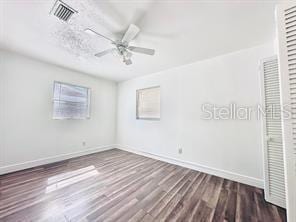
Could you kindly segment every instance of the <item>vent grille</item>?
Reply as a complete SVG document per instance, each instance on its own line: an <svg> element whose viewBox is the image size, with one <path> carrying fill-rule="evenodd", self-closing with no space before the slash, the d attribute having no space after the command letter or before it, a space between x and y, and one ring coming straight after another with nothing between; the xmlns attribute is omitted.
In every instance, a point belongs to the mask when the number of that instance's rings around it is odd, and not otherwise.
<svg viewBox="0 0 296 222"><path fill-rule="evenodd" d="M59 0L57 0L54 5L52 10L52 14L61 20L68 22L71 17L74 13L76 13L78 12L71 7L63 2Z"/></svg>

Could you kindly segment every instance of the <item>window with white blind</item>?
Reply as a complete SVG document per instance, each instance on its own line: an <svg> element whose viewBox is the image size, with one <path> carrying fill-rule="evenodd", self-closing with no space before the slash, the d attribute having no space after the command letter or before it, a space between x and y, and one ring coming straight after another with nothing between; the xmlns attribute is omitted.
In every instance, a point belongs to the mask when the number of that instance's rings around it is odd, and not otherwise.
<svg viewBox="0 0 296 222"><path fill-rule="evenodd" d="M137 115L137 119L150 119L159 120L160 118L160 88L161 87L158 86L154 87L142 89L137 90Z"/></svg>
<svg viewBox="0 0 296 222"><path fill-rule="evenodd" d="M90 89L85 87L79 86L74 85L55 81L54 84L53 110L53 119L86 119L90 117Z"/></svg>

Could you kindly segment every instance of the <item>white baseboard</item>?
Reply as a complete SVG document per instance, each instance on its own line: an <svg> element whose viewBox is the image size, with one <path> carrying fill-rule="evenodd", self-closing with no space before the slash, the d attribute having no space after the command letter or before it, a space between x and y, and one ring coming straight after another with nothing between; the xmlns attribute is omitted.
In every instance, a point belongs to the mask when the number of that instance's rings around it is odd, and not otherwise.
<svg viewBox="0 0 296 222"><path fill-rule="evenodd" d="M257 187L262 188L264 187L264 181L260 179L247 176L228 171L223 170L210 167L195 163L187 161L180 160L175 158L167 157L160 155L154 154L137 149L127 146L118 144L112 145L103 146L92 148L82 151L65 154L55 156L47 158L44 158L6 166L0 167L0 175L4 174L34 167L42 165L56 162L72 158L99 152L116 148L141 155L166 162L184 167L202 172L235 181Z"/></svg>
<svg viewBox="0 0 296 222"><path fill-rule="evenodd" d="M131 147L118 144L116 144L115 147L122 150L130 152L148 157L166 162L184 167L202 172L220 177L234 181L246 184L260 188L264 188L264 181L260 179L243 175L228 171L214 168L187 161L180 160L175 158L167 157L160 155L154 154L137 149Z"/></svg>
<svg viewBox="0 0 296 222"><path fill-rule="evenodd" d="M106 146L102 146L81 151L70 153L40 159L29 161L21 163L0 167L0 175L21 170L30 168L43 165L46 164L57 162L68 159L81 156L99 152L115 148L115 145L108 145Z"/></svg>

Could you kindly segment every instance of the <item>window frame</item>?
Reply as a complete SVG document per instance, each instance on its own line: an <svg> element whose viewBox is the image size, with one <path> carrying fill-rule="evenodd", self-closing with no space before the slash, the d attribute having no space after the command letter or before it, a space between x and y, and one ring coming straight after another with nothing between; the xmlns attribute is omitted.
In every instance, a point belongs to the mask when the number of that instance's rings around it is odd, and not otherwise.
<svg viewBox="0 0 296 222"><path fill-rule="evenodd" d="M149 87L138 89L136 91L136 119L139 120L147 120L160 121L161 117L161 89L160 85L158 85L156 86ZM155 89L153 88L155 88L159 88L159 95L160 99L159 110L159 117L150 117L152 118L146 117L139 117L139 92L143 90Z"/></svg>
<svg viewBox="0 0 296 222"><path fill-rule="evenodd" d="M87 120L91 118L90 116L91 112L91 106L90 108L91 100L91 88L79 85L74 84L55 80L53 83L52 98L52 119L55 120ZM88 94L87 101L87 105L88 109L87 112L87 116L85 117L80 117L82 118L76 117L55 117L54 114L54 103L55 101L54 96L55 84L61 84L70 86L83 88L87 89L87 96Z"/></svg>

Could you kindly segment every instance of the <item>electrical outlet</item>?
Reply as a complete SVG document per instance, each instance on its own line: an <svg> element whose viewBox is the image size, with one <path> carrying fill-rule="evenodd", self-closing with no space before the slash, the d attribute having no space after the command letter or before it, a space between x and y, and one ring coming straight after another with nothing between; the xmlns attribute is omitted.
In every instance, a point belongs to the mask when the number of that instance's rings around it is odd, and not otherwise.
<svg viewBox="0 0 296 222"><path fill-rule="evenodd" d="M86 144L85 140L84 142L83 140L82 145L85 146Z"/></svg>
<svg viewBox="0 0 296 222"><path fill-rule="evenodd" d="M179 148L178 151L179 154L182 154L183 151L182 148Z"/></svg>

